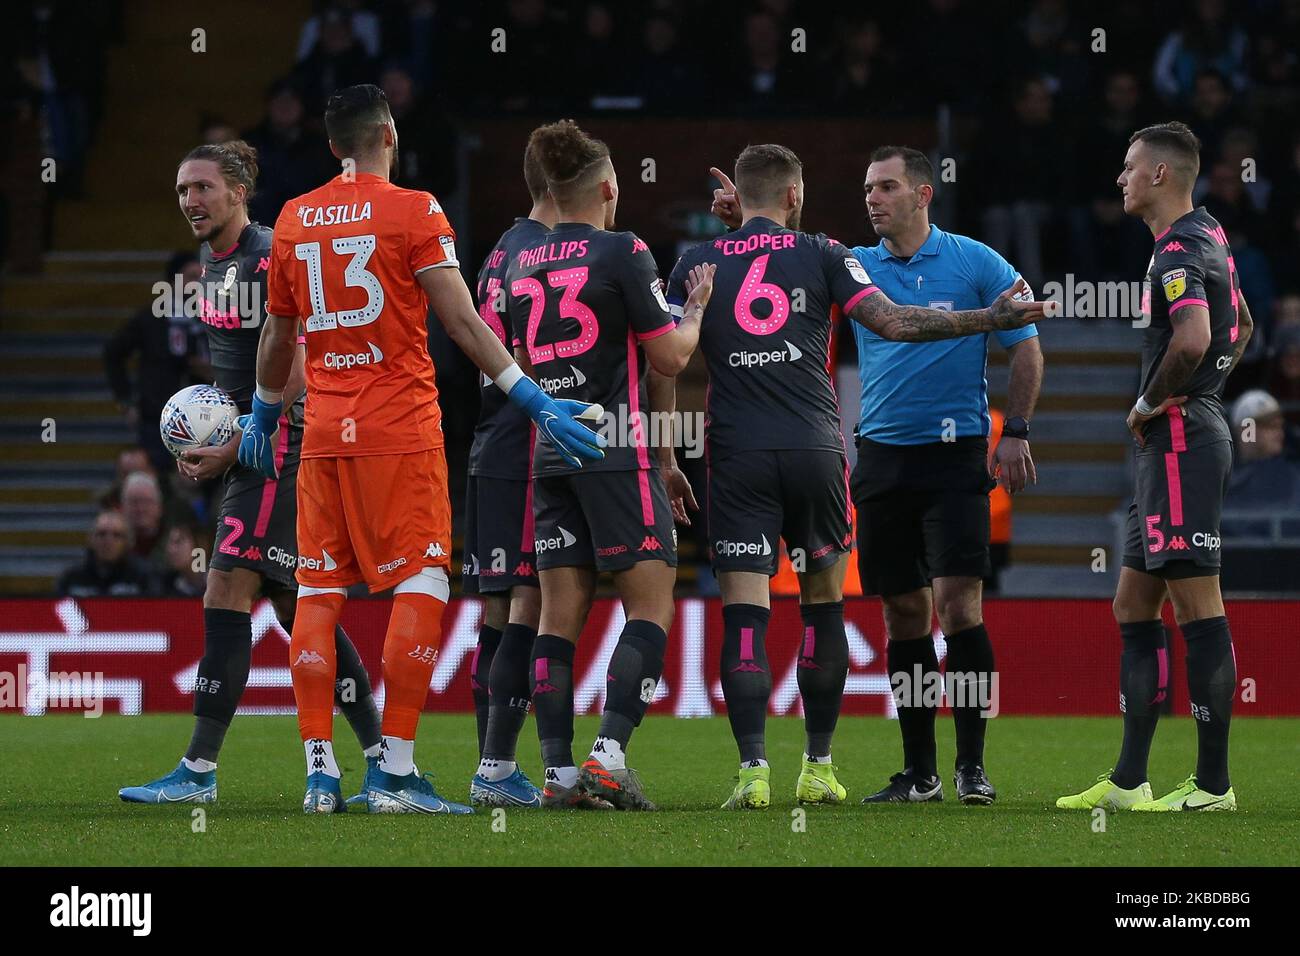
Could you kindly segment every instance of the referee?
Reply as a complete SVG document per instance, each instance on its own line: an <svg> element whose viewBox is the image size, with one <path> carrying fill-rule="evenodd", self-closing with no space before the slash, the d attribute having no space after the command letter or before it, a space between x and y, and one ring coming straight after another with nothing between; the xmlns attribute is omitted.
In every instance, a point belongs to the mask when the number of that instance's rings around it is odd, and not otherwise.
<svg viewBox="0 0 1300 956"><path fill-rule="evenodd" d="M861 411L856 433L858 457L850 488L858 515L859 568L864 594L881 594L888 642L887 659L903 739L904 769L863 803L941 801L943 784L937 774L935 730L940 674L930 623L935 612L947 643L947 674L963 675L961 687L948 686L956 732L956 792L963 804L990 804L996 795L984 769L985 710L993 687L994 652L982 618L982 580L990 574L989 493L997 476L1012 494L1037 480L1028 442L1029 424L1042 382L1043 360L1035 326L993 334L1010 355L1010 391L1003 435L991 460L987 445L990 423L985 375L988 333L925 343L892 342L855 323L861 386ZM934 194L932 165L922 151L886 145L873 152L864 185L867 211L881 243L851 250L879 286L895 303L955 310L984 308L1017 280L1017 272L992 248L969 238L944 232L929 223L928 208Z"/></svg>

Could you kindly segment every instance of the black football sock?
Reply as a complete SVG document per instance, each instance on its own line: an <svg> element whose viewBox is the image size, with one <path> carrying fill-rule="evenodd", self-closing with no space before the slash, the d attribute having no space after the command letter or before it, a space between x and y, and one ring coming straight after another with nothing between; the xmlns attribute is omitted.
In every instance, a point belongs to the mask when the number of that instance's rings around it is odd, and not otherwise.
<svg viewBox="0 0 1300 956"><path fill-rule="evenodd" d="M940 679L938 661L931 634L912 640L890 640L887 645L887 665L895 698L903 744L904 764L918 776L927 779L937 775L936 761L935 722L938 707L930 690Z"/></svg>
<svg viewBox="0 0 1300 956"><path fill-rule="evenodd" d="M1161 620L1121 623L1120 628L1123 645L1120 668L1120 704L1123 717L1123 740L1119 758L1111 775L1112 782L1124 789L1133 789L1147 781L1149 753L1156 729L1161 708L1168 695L1169 664L1168 635Z"/></svg>
<svg viewBox="0 0 1300 956"><path fill-rule="evenodd" d="M336 659L335 702L349 723L363 750L378 747L381 741L381 717L376 707L368 674L353 643L341 626L336 626Z"/></svg>
<svg viewBox="0 0 1300 956"><path fill-rule="evenodd" d="M1225 794L1230 786L1228 763L1229 732L1237 679L1234 652L1227 617L1218 617L1186 622L1181 626L1187 649L1187 671L1189 695L1198 735L1197 785L1211 794Z"/></svg>
<svg viewBox="0 0 1300 956"><path fill-rule="evenodd" d="M251 617L250 613L218 608L204 608L204 654L199 663L195 684L193 712L196 718L192 738L185 756L189 759L216 762L227 730L234 716L248 677L251 659L252 641Z"/></svg>
<svg viewBox="0 0 1300 956"><path fill-rule="evenodd" d="M490 709L490 677L492 662L500 643L502 631L484 624L479 629L478 642L472 659L470 671L471 690L475 709L480 757L484 754Z"/></svg>
<svg viewBox="0 0 1300 956"><path fill-rule="evenodd" d="M555 635L541 634L533 641L532 656L532 697L543 763L546 768L574 766L572 747L574 731L574 701L572 675L575 645Z"/></svg>
<svg viewBox="0 0 1300 956"><path fill-rule="evenodd" d="M490 701L488 725L482 754L484 758L508 761L515 761L517 740L531 705L531 684L530 663L536 631L522 624L507 624L502 634L489 674Z"/></svg>
<svg viewBox="0 0 1300 956"><path fill-rule="evenodd" d="M607 671L606 702L597 736L615 740L625 752L633 730L638 726L653 700L663 668L663 657L667 642L665 630L650 621L634 619L626 622L610 659Z"/></svg>
<svg viewBox="0 0 1300 956"><path fill-rule="evenodd" d="M731 728L738 747L742 764L765 758L765 720L772 688L772 681L765 649L765 637L770 617L770 609L748 604L730 604L723 607L724 633L721 657L721 683Z"/></svg>
<svg viewBox="0 0 1300 956"><path fill-rule="evenodd" d="M801 605L800 610L804 628L803 640L797 664L797 681L805 711L806 753L811 757L830 757L831 742L841 708L849 660L848 646L843 617L843 601Z"/></svg>
<svg viewBox="0 0 1300 956"><path fill-rule="evenodd" d="M994 651L983 623L947 636L946 684L954 698L948 702L952 708L956 737L956 766L961 767L982 766L984 761L984 745L988 719L983 713L996 710L991 697L993 690Z"/></svg>

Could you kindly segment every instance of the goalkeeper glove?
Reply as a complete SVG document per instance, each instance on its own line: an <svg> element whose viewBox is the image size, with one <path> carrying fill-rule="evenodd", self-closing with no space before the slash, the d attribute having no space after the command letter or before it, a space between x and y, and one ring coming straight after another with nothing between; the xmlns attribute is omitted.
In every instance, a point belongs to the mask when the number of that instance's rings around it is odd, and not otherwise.
<svg viewBox="0 0 1300 956"><path fill-rule="evenodd" d="M238 460L241 465L254 470L269 478L278 478L274 448L276 435L278 431L282 402L266 402L255 394L253 398L253 411L251 415L240 416L237 422L242 431L238 452Z"/></svg>

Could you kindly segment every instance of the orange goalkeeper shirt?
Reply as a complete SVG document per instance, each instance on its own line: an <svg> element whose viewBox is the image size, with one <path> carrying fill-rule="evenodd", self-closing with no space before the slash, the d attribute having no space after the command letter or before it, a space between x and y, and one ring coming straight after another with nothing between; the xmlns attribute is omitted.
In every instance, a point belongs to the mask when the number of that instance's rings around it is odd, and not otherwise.
<svg viewBox="0 0 1300 956"><path fill-rule="evenodd" d="M428 268L456 268L455 234L435 198L430 193L403 189L376 175L358 174L349 179L341 176L285 204L276 224L267 287L267 311L272 315L301 318L306 334L306 421L301 457L344 457L415 452L443 446L434 367L427 348L428 301L416 275Z"/></svg>

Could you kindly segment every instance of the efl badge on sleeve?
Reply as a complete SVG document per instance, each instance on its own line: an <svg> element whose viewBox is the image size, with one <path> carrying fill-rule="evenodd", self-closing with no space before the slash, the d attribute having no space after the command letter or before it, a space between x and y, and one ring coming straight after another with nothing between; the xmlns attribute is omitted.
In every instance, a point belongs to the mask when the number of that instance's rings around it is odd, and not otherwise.
<svg viewBox="0 0 1300 956"><path fill-rule="evenodd" d="M1180 268L1165 272L1161 278L1167 302L1173 303L1183 295L1186 290L1186 273L1184 269Z"/></svg>

